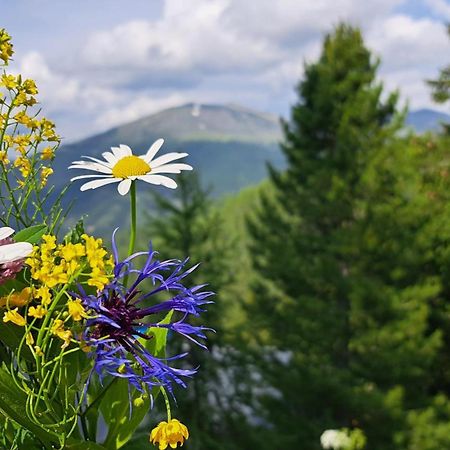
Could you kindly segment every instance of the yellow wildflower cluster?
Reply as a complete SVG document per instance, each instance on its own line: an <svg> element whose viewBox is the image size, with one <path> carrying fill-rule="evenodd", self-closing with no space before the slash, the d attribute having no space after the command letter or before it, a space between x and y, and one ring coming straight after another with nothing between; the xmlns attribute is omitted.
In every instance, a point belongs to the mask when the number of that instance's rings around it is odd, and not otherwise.
<svg viewBox="0 0 450 450"><path fill-rule="evenodd" d="M43 243L40 247L36 246L32 254L25 262L31 267L32 278L41 283L42 287L52 289L61 284L65 284L71 281L74 277L83 276L88 276L87 284L101 290L108 281L108 272L110 271L111 263L110 259L107 259L107 252L102 246L102 240L83 234L82 238L84 242L75 244L70 243L57 245L55 236L47 235L43 235Z"/></svg>
<svg viewBox="0 0 450 450"><path fill-rule="evenodd" d="M14 53L10 35L7 33L5 29L0 29L0 58L3 62L4 65L8 65L8 63Z"/></svg>
<svg viewBox="0 0 450 450"><path fill-rule="evenodd" d="M37 118L38 111L32 112L37 101L35 96L39 92L33 79L23 79L21 75L2 73L0 77L0 134L2 138L0 145L0 165L7 166L14 159L13 167L18 169L17 180L19 187L24 187L26 180L30 177L36 177L41 188L46 186L48 177L53 173L52 169L44 165L44 160L52 160L55 152L60 142L60 138L56 133L54 123L46 118ZM12 52L9 35L1 28L0 33L0 58L6 63ZM8 153L11 149L19 154L14 158L8 157ZM48 144L41 150L41 144Z"/></svg>
<svg viewBox="0 0 450 450"><path fill-rule="evenodd" d="M7 307L3 317L3 322L10 322L23 327L27 325L27 317L35 319L42 319L55 308L49 306L66 284L76 281L84 282L100 291L109 280L109 274L112 268L112 259L103 247L102 240L83 234L81 243L69 243L57 244L55 236L47 235L42 236L43 243L39 246L35 246L32 254L26 259L26 263L30 268L34 285L0 299L0 307ZM71 299L64 305L65 313L58 307L58 315L49 322L49 332L64 341L62 348L68 347L72 338L72 331L65 328L65 323L69 318L76 322L88 317L80 299ZM28 333L25 340L30 347L34 342L32 334ZM24 314L19 313L19 308L28 306ZM34 352L38 353L36 347Z"/></svg>
<svg viewBox="0 0 450 450"><path fill-rule="evenodd" d="M163 421L158 424L152 431L150 435L150 442L155 445L159 443L159 450L165 450L169 444L171 448L176 448L179 443L181 447L185 440L189 438L189 433L187 427L176 419L172 419L167 422Z"/></svg>

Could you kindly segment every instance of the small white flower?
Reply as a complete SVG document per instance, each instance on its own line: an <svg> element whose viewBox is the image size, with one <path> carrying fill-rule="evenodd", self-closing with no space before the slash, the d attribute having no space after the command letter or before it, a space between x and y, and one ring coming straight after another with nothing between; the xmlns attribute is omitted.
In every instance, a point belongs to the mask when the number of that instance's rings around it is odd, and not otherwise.
<svg viewBox="0 0 450 450"><path fill-rule="evenodd" d="M17 242L8 244L0 245L0 264L3 264L16 261L25 258L32 252L33 248L32 244L25 242ZM9 227L0 227L0 240L6 239L14 233L13 229Z"/></svg>
<svg viewBox="0 0 450 450"><path fill-rule="evenodd" d="M110 152L105 152L101 155L106 159L102 160L96 158L85 156L85 158L91 161L74 161L68 169L82 169L94 171L101 174L93 175L83 175L72 178L71 181L89 178L99 178L83 184L80 189L82 191L93 189L113 183L119 183L118 188L118 192L122 195L126 195L131 187L132 181L139 180L156 185L161 185L173 189L177 187L176 182L162 173L178 174L183 170L193 170L190 165L182 163L174 163L172 162L189 155L186 153L178 153L174 152L165 154L155 159L154 158L156 154L164 143L164 139L158 139L151 146L145 155L135 156L127 145L121 145L118 147L112 147Z"/></svg>
<svg viewBox="0 0 450 450"><path fill-rule="evenodd" d="M330 429L323 432L320 439L321 444L324 449L331 449L335 450L344 449L350 445L350 439L348 435L343 431Z"/></svg>

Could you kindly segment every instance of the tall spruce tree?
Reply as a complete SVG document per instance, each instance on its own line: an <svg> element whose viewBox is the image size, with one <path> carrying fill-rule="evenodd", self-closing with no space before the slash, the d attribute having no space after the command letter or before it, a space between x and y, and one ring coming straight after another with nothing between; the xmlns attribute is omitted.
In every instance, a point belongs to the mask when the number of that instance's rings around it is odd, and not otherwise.
<svg viewBox="0 0 450 450"><path fill-rule="evenodd" d="M369 405L361 392L370 391L371 385L353 367L351 310L353 282L351 275L355 257L353 227L357 219L358 189L362 174L376 150L392 141L402 123L402 115L396 113L397 94L383 95L382 86L376 79L378 63L365 46L359 29L342 24L325 38L320 58L316 63L306 65L304 79L298 86L299 101L293 108L290 122L284 124L284 140L282 148L288 163L287 171L279 172L270 167L270 177L275 190L274 195L262 197L260 211L248 222L253 241L251 252L257 273L254 300L249 306L249 313L264 353L264 363L260 370L271 385L278 389L278 395L266 395L262 398L268 412L266 420L275 428L264 431L268 448L281 448L288 445L305 450L320 449L319 436L324 429L345 426L363 426L362 422L371 408L381 408L384 398ZM391 437L389 426L385 431L380 427L378 443L384 443L387 450ZM377 414L387 421L391 418L382 410Z"/></svg>

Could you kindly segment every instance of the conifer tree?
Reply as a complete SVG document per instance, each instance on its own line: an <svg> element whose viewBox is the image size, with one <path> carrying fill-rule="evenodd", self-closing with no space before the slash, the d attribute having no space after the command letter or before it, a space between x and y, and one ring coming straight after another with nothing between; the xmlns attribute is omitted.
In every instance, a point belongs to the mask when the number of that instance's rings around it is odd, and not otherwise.
<svg viewBox="0 0 450 450"><path fill-rule="evenodd" d="M284 123L284 140L282 148L289 165L283 173L269 168L275 195L262 197L258 215L249 221L249 229L253 239L251 252L257 273L254 302L249 305L249 314L265 351L262 374L279 391L279 395L265 395L266 411L278 411L265 418L279 433L266 430L268 446L319 449L319 436L324 429L357 426L371 408L377 408L380 420L389 418L383 410L383 398L372 397L372 406L359 392L371 389L362 375L355 371L352 348L352 272L354 259L358 257L354 247L353 227L358 218L358 188L365 169L377 149L393 141L402 121L402 115L396 112L397 94L383 95L382 86L376 79L378 63L365 46L359 30L343 23L325 38L319 61L305 66L305 75L297 89L299 100L292 110L290 123ZM378 443L390 442L390 430L388 426L385 431L380 427Z"/></svg>

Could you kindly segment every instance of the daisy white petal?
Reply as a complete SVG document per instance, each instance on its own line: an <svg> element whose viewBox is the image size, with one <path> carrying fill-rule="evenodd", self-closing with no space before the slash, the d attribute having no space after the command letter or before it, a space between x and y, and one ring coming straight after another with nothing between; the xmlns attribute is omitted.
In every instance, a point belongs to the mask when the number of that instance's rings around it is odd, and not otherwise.
<svg viewBox="0 0 450 450"><path fill-rule="evenodd" d="M184 157L189 155L186 153L181 153L173 152L161 156L152 161L150 161L151 168L154 169L162 165L170 162Z"/></svg>
<svg viewBox="0 0 450 450"><path fill-rule="evenodd" d="M94 178L112 178L112 175L80 175L82 176L77 176L70 179L71 182L81 179Z"/></svg>
<svg viewBox="0 0 450 450"><path fill-rule="evenodd" d="M33 248L32 244L25 242L14 243L5 245L0 247L0 264L11 262L22 259L26 257L32 252Z"/></svg>
<svg viewBox="0 0 450 450"><path fill-rule="evenodd" d="M118 186L118 190L119 194L123 196L127 194L129 192L132 182L132 180L130 179L125 179L121 181Z"/></svg>
<svg viewBox="0 0 450 450"><path fill-rule="evenodd" d="M83 156L83 158L85 158L95 162L99 164L108 168L111 168L111 166L107 161L103 161L97 158L92 157L88 156Z"/></svg>
<svg viewBox="0 0 450 450"><path fill-rule="evenodd" d="M112 154L118 159L120 159L122 155L121 154L121 149L118 147L111 147Z"/></svg>
<svg viewBox="0 0 450 450"><path fill-rule="evenodd" d="M149 174L147 175L139 176L138 179L146 182L152 184L158 185L162 185L168 188L174 189L177 187L177 183L172 179L168 177L160 175L153 175Z"/></svg>
<svg viewBox="0 0 450 450"><path fill-rule="evenodd" d="M115 157L113 153L109 152L106 152L102 153L102 155L108 163L110 163L111 166L113 166L117 163L118 159Z"/></svg>
<svg viewBox="0 0 450 450"><path fill-rule="evenodd" d="M82 185L80 188L80 191L85 191L91 189L95 189L99 187L105 186L105 185L117 182L120 182L121 180L117 178L105 178L103 179L91 181Z"/></svg>
<svg viewBox="0 0 450 450"><path fill-rule="evenodd" d="M152 169L151 174L164 173L173 173L177 174L181 172L183 170L190 170L194 169L190 165L186 164L166 164L168 165L163 165L156 168L157 169Z"/></svg>
<svg viewBox="0 0 450 450"><path fill-rule="evenodd" d="M122 153L122 156L130 156L132 155L132 151L130 147L126 145L122 144L121 143L119 147Z"/></svg>
<svg viewBox="0 0 450 450"><path fill-rule="evenodd" d="M112 170L109 168L94 162L86 162L83 164L81 164L77 162L77 163L70 166L69 165L69 169L81 169L90 170L107 174L111 174Z"/></svg>
<svg viewBox="0 0 450 450"><path fill-rule="evenodd" d="M164 139L160 138L153 143L145 155L141 156L142 159L148 163L149 163L159 150L163 144L164 143Z"/></svg>
<svg viewBox="0 0 450 450"><path fill-rule="evenodd" d="M14 233L14 229L13 229L9 227L1 227L0 230L0 240L4 239L10 236Z"/></svg>

